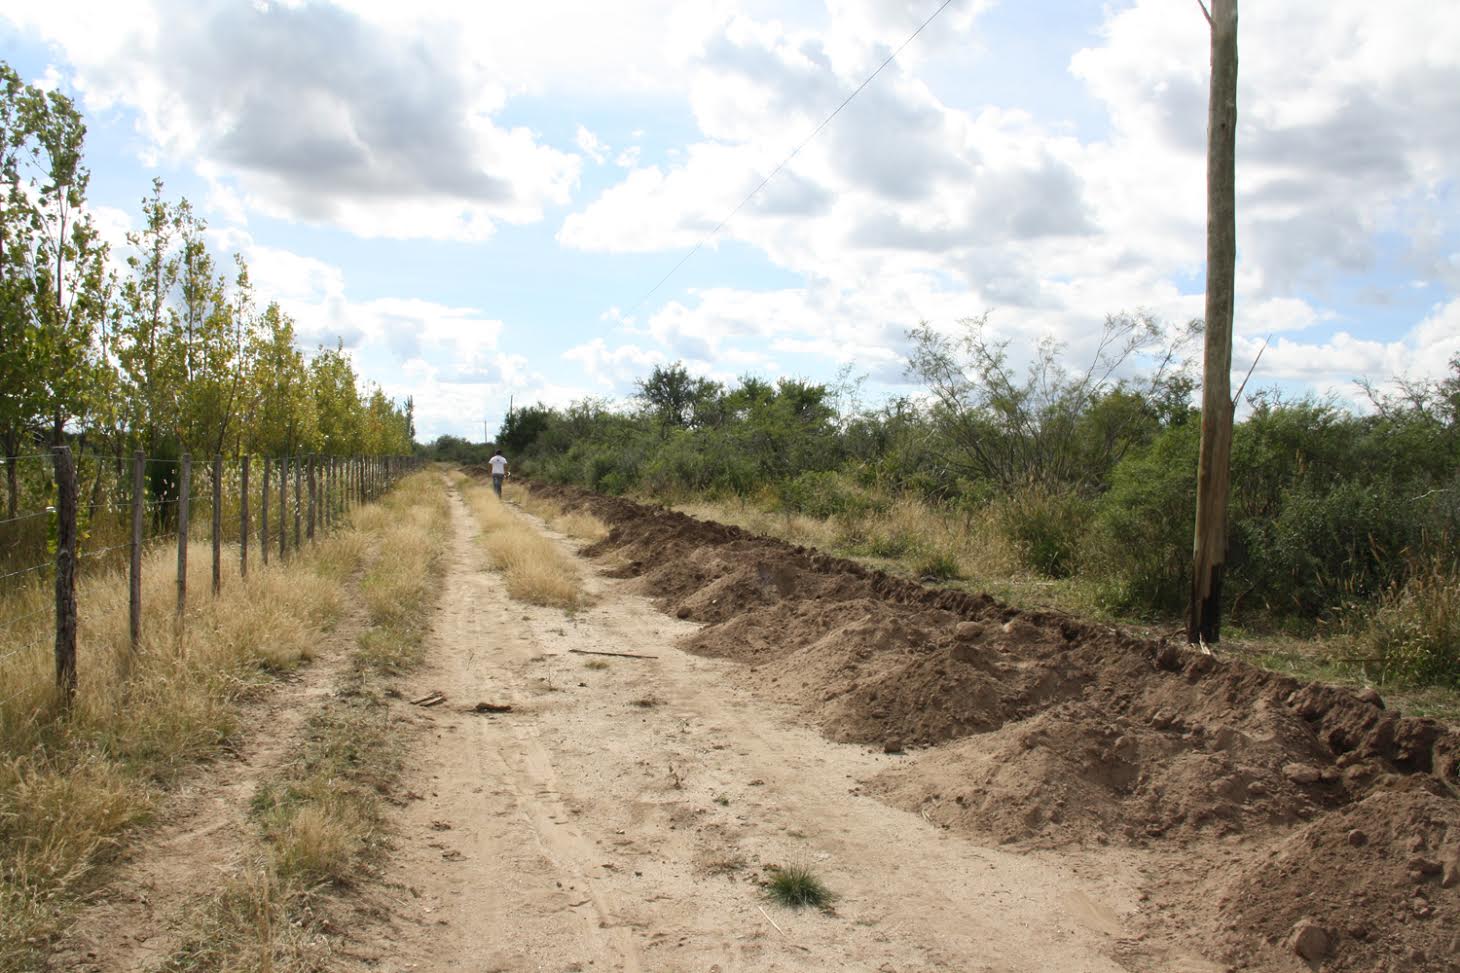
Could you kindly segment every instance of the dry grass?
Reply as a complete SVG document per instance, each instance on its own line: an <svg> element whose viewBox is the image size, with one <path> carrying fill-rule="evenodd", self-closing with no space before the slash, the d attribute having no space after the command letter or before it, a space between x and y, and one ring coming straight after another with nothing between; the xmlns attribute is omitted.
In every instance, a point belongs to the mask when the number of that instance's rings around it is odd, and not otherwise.
<svg viewBox="0 0 1460 973"><path fill-rule="evenodd" d="M600 520L584 511L566 511L553 501L533 492L530 488L509 482L504 487L504 499L519 506L526 512L542 519L550 528L575 539L591 544L608 536L610 528Z"/></svg>
<svg viewBox="0 0 1460 973"><path fill-rule="evenodd" d="M191 934L163 968L178 971L301 971L322 968L326 940L315 925L328 906L321 896L331 888L350 885L384 845L385 834L384 800L403 770L406 741L393 721L379 682L384 674L405 669L419 661L444 566L442 556L449 527L448 501L439 474L423 473L406 479L377 506L363 510L358 521L368 525L379 552L359 583L367 622L350 670L332 698L310 719L301 743L283 769L262 783L251 802L262 840L248 862L199 912Z"/></svg>
<svg viewBox="0 0 1460 973"><path fill-rule="evenodd" d="M928 574L927 567L937 564L943 569L933 573L965 579L972 585L1006 587L1009 579L1019 576L1018 560L987 511L964 513L946 511L911 498L900 498L875 511L824 518L783 511L772 511L750 499L733 497L720 500L703 500L675 505L674 509L695 517L735 525L762 535L866 561L888 569L914 575Z"/></svg>
<svg viewBox="0 0 1460 973"><path fill-rule="evenodd" d="M369 535L373 508L363 508L353 529L340 531L280 563L276 556L266 567L252 550L248 579L239 577L236 549L225 548L222 594L211 596L211 548L195 542L189 552L189 606L184 626L175 625L175 546L151 550L144 560L144 639L135 654L129 645L126 577L116 570L89 574L79 583L79 691L69 714L63 710L53 687L49 617L41 613L53 595L42 587L20 592L0 603L0 631L24 650L0 662L0 846L0 970L32 969L80 896L96 883L99 870L116 854L129 830L151 814L161 793L182 769L218 753L236 736L240 702L262 690L277 675L311 659L321 638L345 610L348 583L377 541Z"/></svg>
<svg viewBox="0 0 1460 973"><path fill-rule="evenodd" d="M492 566L502 574L508 593L512 598L532 604L570 609L581 607L586 601L581 574L570 558L506 504L498 499L489 488L475 485L467 488L463 494L482 531L482 541Z"/></svg>

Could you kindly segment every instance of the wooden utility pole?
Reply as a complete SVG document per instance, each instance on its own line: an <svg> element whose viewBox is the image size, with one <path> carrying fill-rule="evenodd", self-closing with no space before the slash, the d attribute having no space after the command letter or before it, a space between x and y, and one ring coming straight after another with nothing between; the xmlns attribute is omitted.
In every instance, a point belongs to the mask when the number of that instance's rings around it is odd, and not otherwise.
<svg viewBox="0 0 1460 973"><path fill-rule="evenodd" d="M1230 387L1236 241L1235 218L1235 137L1238 57L1237 30L1238 17L1237 0L1212 0L1210 10L1203 6L1210 28L1211 74L1209 101L1207 174L1207 239L1203 395L1192 584L1188 613L1188 643L1204 645L1216 644L1220 638L1221 596L1227 546L1227 517L1233 414Z"/></svg>

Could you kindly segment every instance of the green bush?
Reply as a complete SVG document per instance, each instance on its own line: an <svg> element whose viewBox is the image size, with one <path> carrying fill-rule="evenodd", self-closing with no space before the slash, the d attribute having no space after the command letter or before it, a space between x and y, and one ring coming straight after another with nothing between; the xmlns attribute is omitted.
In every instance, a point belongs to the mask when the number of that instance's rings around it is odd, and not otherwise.
<svg viewBox="0 0 1460 973"><path fill-rule="evenodd" d="M1420 685L1460 687L1460 574L1454 561L1434 555L1405 581L1394 585L1384 592L1357 638L1352 663L1368 677L1381 684Z"/></svg>
<svg viewBox="0 0 1460 973"><path fill-rule="evenodd" d="M1074 573L1078 554L1091 512L1090 503L1072 492L1054 491L1035 485L1029 485L995 502L995 515L999 530L1010 543L1026 567L1048 578L1065 578Z"/></svg>
<svg viewBox="0 0 1460 973"><path fill-rule="evenodd" d="M856 516L875 510L878 504L844 475L829 471L809 471L801 474L780 486L779 492L782 504L789 509L815 517Z"/></svg>
<svg viewBox="0 0 1460 973"><path fill-rule="evenodd" d="M1313 618L1329 613L1348 600L1373 598L1396 580L1395 573L1402 569L1402 552L1419 540L1411 504L1393 484L1366 483L1347 480L1322 488L1300 482L1284 492L1276 516L1243 518L1233 525L1233 550L1228 562L1233 595L1256 601L1274 614Z"/></svg>
<svg viewBox="0 0 1460 973"><path fill-rule="evenodd" d="M1095 579L1098 601L1106 610L1144 614L1152 612L1177 613L1184 608L1188 596L1195 503L1194 490L1200 430L1193 423L1165 430L1148 449L1127 457L1112 471L1109 489L1097 500L1091 526L1081 553L1081 570Z"/></svg>

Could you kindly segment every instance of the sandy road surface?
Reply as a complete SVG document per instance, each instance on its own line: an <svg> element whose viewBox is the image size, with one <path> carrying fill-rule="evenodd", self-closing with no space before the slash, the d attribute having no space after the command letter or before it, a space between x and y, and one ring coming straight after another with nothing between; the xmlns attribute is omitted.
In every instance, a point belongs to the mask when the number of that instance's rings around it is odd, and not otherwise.
<svg viewBox="0 0 1460 973"><path fill-rule="evenodd" d="M789 712L736 688L732 663L691 656L673 645L692 625L663 616L626 581L608 578L583 561L597 604L575 616L510 601L497 577L485 571L474 522L460 499L453 498L454 545L426 668L411 678L404 691L442 690L450 702L429 712L431 731L419 739L411 785L423 797L405 809L395 871L400 890L395 919L368 944L381 969L437 971L701 970L1054 971L1112 971L1123 920L1137 908L1139 879L1132 861L1020 854L982 847L859 793L859 782L899 758L830 742L790 718ZM838 896L832 911L791 911L766 901L758 884L768 864L808 863ZM649 654L653 660L604 658L608 668L591 668L571 649ZM511 714L481 715L464 711L479 701L512 704Z"/></svg>

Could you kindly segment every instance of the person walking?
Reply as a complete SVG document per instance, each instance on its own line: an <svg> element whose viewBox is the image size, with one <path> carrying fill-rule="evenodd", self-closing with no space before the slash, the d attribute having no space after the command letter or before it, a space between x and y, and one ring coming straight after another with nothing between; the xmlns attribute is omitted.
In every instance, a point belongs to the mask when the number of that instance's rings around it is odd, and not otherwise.
<svg viewBox="0 0 1460 973"><path fill-rule="evenodd" d="M492 477L493 490L500 499L504 479L507 475L508 461L502 454L500 449L496 449L489 461Z"/></svg>

